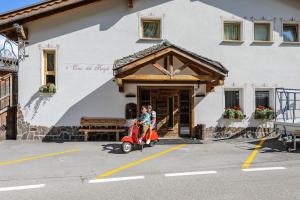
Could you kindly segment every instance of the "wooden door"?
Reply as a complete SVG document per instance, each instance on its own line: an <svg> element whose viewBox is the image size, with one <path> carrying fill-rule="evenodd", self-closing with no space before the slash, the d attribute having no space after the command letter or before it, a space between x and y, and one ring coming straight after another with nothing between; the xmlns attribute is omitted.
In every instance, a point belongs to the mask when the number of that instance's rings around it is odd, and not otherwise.
<svg viewBox="0 0 300 200"><path fill-rule="evenodd" d="M150 90L151 94L151 104L154 109L157 113L157 129L160 137L169 136L178 136L179 134L179 116L180 118L179 111L179 91L178 89L166 88L161 89L157 88L158 89L152 89Z"/></svg>

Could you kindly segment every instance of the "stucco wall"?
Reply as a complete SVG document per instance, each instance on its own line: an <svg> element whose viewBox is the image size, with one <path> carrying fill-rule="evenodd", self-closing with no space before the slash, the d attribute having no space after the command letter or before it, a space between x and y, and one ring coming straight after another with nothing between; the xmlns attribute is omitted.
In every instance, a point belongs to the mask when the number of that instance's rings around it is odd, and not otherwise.
<svg viewBox="0 0 300 200"><path fill-rule="evenodd" d="M114 60L128 55L157 43L156 41L144 41L139 39L139 18L143 16L161 17L163 21L163 38L196 53L219 61L229 69L229 75L225 82L225 88L241 88L243 92L243 101L242 106L247 116L246 120L232 124L232 126L252 126L258 122L250 118L255 108L254 95L255 88L269 88L280 87L299 88L300 84L299 76L300 58L299 53L300 45L282 45L281 20L300 19L300 3L293 0L282 1L278 0L153 0L135 0L133 9L127 7L123 0L104 1L42 19L26 24L29 30L29 44L26 50L30 57L20 64L19 79L19 101L26 121L34 125L49 126L65 126L78 125L81 116L117 117L124 117L124 105L133 99L125 98L126 87L135 90L130 86L125 86L125 93L119 93L117 86L113 81L112 66ZM209 93L205 98L196 98L196 123L204 123L210 126L230 124L220 118L224 110L224 87L217 87L214 92ZM42 52L44 48L57 49L57 93L52 96L39 96L38 89L42 82ZM273 37L274 43L266 45L253 43L253 25L252 18L260 19L264 18L273 21L274 25ZM222 20L237 19L243 21L244 43L229 44L222 42Z"/></svg>

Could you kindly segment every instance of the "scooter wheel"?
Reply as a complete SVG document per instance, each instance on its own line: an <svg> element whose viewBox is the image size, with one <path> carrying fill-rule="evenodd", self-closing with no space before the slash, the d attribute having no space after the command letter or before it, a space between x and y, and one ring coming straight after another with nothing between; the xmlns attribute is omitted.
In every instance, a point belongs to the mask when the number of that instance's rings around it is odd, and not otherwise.
<svg viewBox="0 0 300 200"><path fill-rule="evenodd" d="M155 146L156 142L157 141L151 141L149 144L150 148L151 147Z"/></svg>
<svg viewBox="0 0 300 200"><path fill-rule="evenodd" d="M122 143L122 151L125 153L127 153L131 152L133 147L131 143L127 142L123 142L125 143Z"/></svg>

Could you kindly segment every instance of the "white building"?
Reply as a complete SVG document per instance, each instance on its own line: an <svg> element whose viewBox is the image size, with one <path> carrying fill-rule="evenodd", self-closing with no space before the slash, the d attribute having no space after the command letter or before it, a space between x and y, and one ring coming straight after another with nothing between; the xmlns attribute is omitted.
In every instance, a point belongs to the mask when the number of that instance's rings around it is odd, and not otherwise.
<svg viewBox="0 0 300 200"><path fill-rule="evenodd" d="M13 39L17 38L13 24L20 24L24 29L20 37L29 41L26 47L27 58L19 64L18 81L18 100L19 104L18 121L18 139L43 138L51 130L54 134L60 132L77 133L81 117L125 118L126 105L130 103L137 104L138 110L142 104L152 104L157 111L159 123L158 130L161 136L195 135L194 127L198 124L205 124L208 130L218 127L229 127L241 129L249 127L258 127L266 125L265 120L255 119L255 110L258 105L275 108L274 92L276 87L300 88L300 59L299 52L300 46L299 33L300 11L300 2L292 0L174 0L120 0L108 1L51 0L0 15L0 32ZM240 107L245 119L224 119L224 107ZM39 87L53 82L57 91L53 94L39 93Z"/></svg>

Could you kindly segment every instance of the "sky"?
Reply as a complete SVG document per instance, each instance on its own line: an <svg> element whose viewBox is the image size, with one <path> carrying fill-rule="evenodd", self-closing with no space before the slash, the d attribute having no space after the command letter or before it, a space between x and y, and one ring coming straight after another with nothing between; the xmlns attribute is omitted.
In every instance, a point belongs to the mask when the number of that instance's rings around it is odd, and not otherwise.
<svg viewBox="0 0 300 200"><path fill-rule="evenodd" d="M29 5L39 2L41 2L41 0L0 0L0 13L6 12L12 10Z"/></svg>
<svg viewBox="0 0 300 200"><path fill-rule="evenodd" d="M39 2L43 1L41 0L0 0L0 13L2 13L13 10L29 5ZM11 57L11 51L14 51L15 55L17 52L17 47L14 43L12 47L9 45L5 45L5 51L1 51L0 54L2 54L2 56L9 57ZM2 36L0 34L0 50L3 49L5 40L7 40Z"/></svg>

